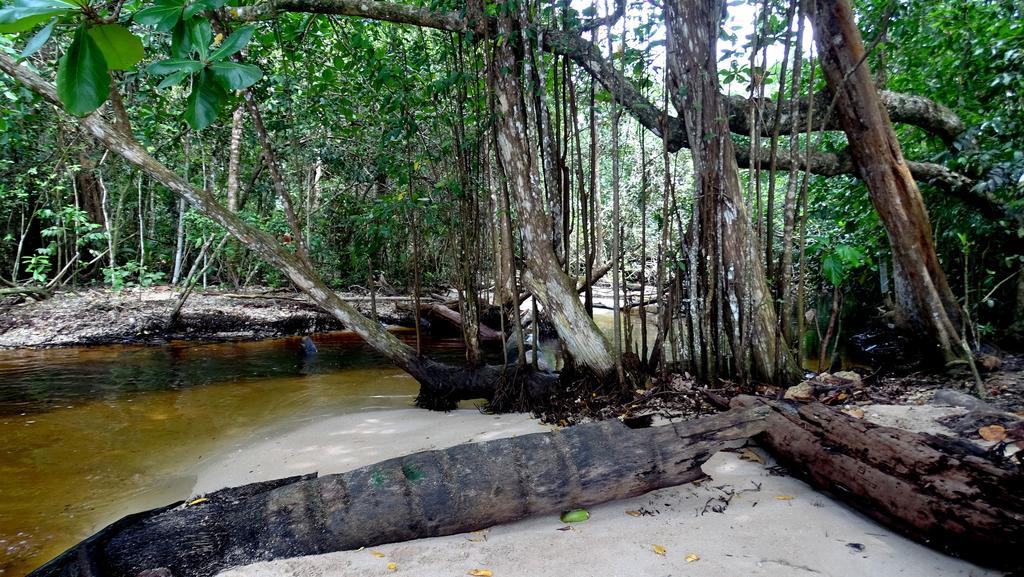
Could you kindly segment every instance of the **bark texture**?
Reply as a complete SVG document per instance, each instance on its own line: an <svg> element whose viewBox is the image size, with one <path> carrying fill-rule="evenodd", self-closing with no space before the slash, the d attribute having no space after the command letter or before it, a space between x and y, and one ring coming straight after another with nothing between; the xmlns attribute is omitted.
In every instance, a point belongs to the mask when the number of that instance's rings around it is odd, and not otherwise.
<svg viewBox="0 0 1024 577"><path fill-rule="evenodd" d="M700 466L718 450L763 431L765 407L732 411L684 423L633 430L616 421L587 424L549 433L542 433L411 454L340 474L294 478L224 490L206 496L206 500L189 506L182 503L124 518L30 574L34 577L93 575L133 577L146 570L161 570L174 577L205 577L229 567L261 561L344 550L392 542L471 531L523 518L630 497L703 477Z"/></svg>
<svg viewBox="0 0 1024 577"><path fill-rule="evenodd" d="M842 414L822 404L796 405L741 396L732 401L734 407L772 406L773 412L767 419L767 429L760 438L780 461L815 487L829 491L869 517L923 544L982 564L1012 570L1024 567L1021 555L1024 543L1024 474L999 467L984 457L984 451L969 443L877 425Z"/></svg>
<svg viewBox="0 0 1024 577"><path fill-rule="evenodd" d="M785 381L796 364L790 353L779 349L788 345L775 338L777 321L774 305L761 264L759 243L750 226L740 186L735 151L725 121L724 105L718 88L716 44L722 5L719 0L670 0L666 3L669 85L675 107L684 114L697 180L697 194L690 234L692 239L688 312L694 357L690 364L694 374L707 378L734 373L747 378Z"/></svg>
<svg viewBox="0 0 1024 577"><path fill-rule="evenodd" d="M528 113L529 101L523 93L524 60L521 55L529 47L522 37L520 25L526 18L507 9L498 19L497 33L499 38L493 56L491 76L498 116L495 129L499 160L517 207L527 268L523 281L543 306L560 339L575 361L598 376L607 376L615 367L615 358L610 345L577 297L576 284L562 269L554 249L551 216L547 213L536 143L530 136L529 125L533 115Z"/></svg>
<svg viewBox="0 0 1024 577"><path fill-rule="evenodd" d="M885 226L892 250L895 269L898 323L907 331L923 333L936 344L947 361L963 357L964 351L961 342L961 312L936 255L930 222L921 195L906 163L887 112L883 106L865 61L864 46L848 0L816 0L812 18L823 71L836 100L836 113L848 139L850 152L861 178L868 187L871 199Z"/></svg>

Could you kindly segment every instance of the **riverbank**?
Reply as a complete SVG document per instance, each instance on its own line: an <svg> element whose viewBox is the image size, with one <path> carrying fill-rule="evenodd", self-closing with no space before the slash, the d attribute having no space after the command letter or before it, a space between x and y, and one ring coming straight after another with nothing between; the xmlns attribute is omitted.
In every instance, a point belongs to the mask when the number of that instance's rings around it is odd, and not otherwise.
<svg viewBox="0 0 1024 577"><path fill-rule="evenodd" d="M121 291L97 290L63 290L42 301L8 299L0 302L0 349L61 347L112 344L160 344L175 340L202 341L208 342L263 339L340 330L344 328L335 318L323 312L300 294L288 291L252 290L237 292L206 291L191 293L174 325L168 325L180 293L171 287L127 288ZM396 300L381 299L377 304L378 319L384 324L411 326L411 311L400 308ZM371 302L365 295L343 294L344 298L365 315L371 315Z"/></svg>
<svg viewBox="0 0 1024 577"><path fill-rule="evenodd" d="M761 449L718 453L702 468L710 477L702 482L664 489L635 498L592 507L590 520L566 526L554 513L476 532L251 565L222 572L220 577L326 577L359 574L438 576L465 575L473 569L487 569L496 577L511 576L757 575L762 576L824 575L829 576L895 575L929 577L999 575L904 539L785 473ZM465 410L444 414L413 410L389 410L327 418L235 446L199 473L194 495L222 486L312 472L340 472L391 457L467 441L473 442L548 429L523 415L488 416ZM937 411L915 413L911 407L865 407L866 416L890 420L893 411L900 413L902 425L934 430Z"/></svg>

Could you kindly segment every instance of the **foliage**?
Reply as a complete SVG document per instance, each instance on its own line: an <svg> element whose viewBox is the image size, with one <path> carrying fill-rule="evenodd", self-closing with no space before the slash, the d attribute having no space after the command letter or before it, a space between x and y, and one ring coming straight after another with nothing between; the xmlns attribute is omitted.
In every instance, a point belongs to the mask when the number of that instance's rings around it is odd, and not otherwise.
<svg viewBox="0 0 1024 577"><path fill-rule="evenodd" d="M481 39L360 19L283 13L270 21L231 30L211 23L210 12L226 7L225 0L146 0L129 2L117 13L112 3L68 3L61 0L19 0L0 10L1 49L57 80L58 94L68 110L83 116L105 105L112 89L122 96L133 135L153 156L195 184L224 198L231 116L246 92L258 106L316 268L334 286L365 285L369 274L398 291L411 286L413 242L417 241L426 284L454 284L461 264L459 240L476 231L463 222L462 203L471 198L487 231L497 228L496 202L504 184L500 167L493 165L492 112L485 67L489 55ZM174 268L178 212L175 195L111 158L30 92L3 77L0 86L0 255L13 276L28 275L42 283L80 251L91 258L112 244L116 258L76 272L75 282L103 283L116 288L158 282ZM900 1L869 61L876 71L883 65L888 89L923 95L950 106L969 125L966 134L955 143L944 143L915 128L898 128L906 157L942 163L978 179L977 191L1024 211L1024 20L1017 5L1007 0ZM865 189L854 177L811 178L808 200L807 253L801 272L808 290L820 294L837 285L865 310L875 311L881 264L891 261L887 239ZM673 270L685 270L693 184L686 152L671 157L673 176L668 214L663 214L661 140L624 117L619 143L626 278L652 280L661 226L667 220L671 243L666 252ZM923 184L943 266L958 294L968 294L976 315L996 327L1014 297L1015 282L998 283L1024 264L1009 239L1020 239L1015 223L991 219ZM611 59L656 104L662 103L664 29L658 9L631 5L613 41L628 44ZM243 219L282 240L292 232L264 162L262 145L247 115L243 115L240 180ZM752 74L762 76L770 96L778 85L779 62L749 64L755 34L731 25L724 28L719 77L726 90L745 94ZM578 127L564 120L558 130L580 135L579 167L574 163L575 148L564 152L573 182L572 203L589 190L589 117L591 78L576 67L568 67L576 93ZM283 277L237 243L229 243L211 273L222 284L282 284ZM610 222L610 93L595 83L596 173L603 222ZM541 87L554 116L569 113L555 106L567 91L562 61L541 53L536 64L546 72ZM198 246L224 231L189 208L185 216L185 261L195 258ZM869 45L880 35L889 0L857 1L858 21ZM569 28L597 13L549 3L539 5L538 19ZM771 1L767 27L757 35L777 51L785 37L784 3ZM88 170L102 176L107 196L93 198L75 182ZM481 278L491 278L493 255L488 231L477 249ZM845 136L832 132L811 142L832 153L846 148ZM461 10L465 3L444 0L430 3L431 8ZM805 95L824 86L819 69L815 87L802 86ZM101 209L106 209L112 231L103 230ZM781 230L781 207L776 205L774 230ZM580 274L581 264L574 254L570 272ZM489 14L509 6L485 3ZM578 244L579 224L574 220L571 233ZM780 174L776 191L788 184Z"/></svg>

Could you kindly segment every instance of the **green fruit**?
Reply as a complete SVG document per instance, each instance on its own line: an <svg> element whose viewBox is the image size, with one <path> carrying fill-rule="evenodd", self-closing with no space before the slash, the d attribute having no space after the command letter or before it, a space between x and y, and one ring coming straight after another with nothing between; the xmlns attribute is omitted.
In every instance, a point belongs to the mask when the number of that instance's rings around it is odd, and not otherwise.
<svg viewBox="0 0 1024 577"><path fill-rule="evenodd" d="M573 509L562 513L560 520L564 523L572 523L585 521L590 518L589 512L585 509Z"/></svg>

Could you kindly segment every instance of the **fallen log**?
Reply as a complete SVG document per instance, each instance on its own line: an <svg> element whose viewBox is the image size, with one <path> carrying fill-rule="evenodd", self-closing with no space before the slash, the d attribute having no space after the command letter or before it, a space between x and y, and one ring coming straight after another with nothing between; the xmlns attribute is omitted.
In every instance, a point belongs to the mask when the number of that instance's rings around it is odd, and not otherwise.
<svg viewBox="0 0 1024 577"><path fill-rule="evenodd" d="M460 313L443 304L437 303L425 303L420 304L421 312L429 313L437 318L443 319L459 329L462 327L462 318ZM489 327L482 323L478 323L479 337L480 341L500 341L503 337L502 333Z"/></svg>
<svg viewBox="0 0 1024 577"><path fill-rule="evenodd" d="M0 297L13 296L11 295L28 296L38 301L44 300L50 298L51 292L45 288L16 286L18 287L6 288L0 289Z"/></svg>
<svg viewBox="0 0 1024 577"><path fill-rule="evenodd" d="M301 477L218 491L200 499L130 516L108 527L31 573L30 577L84 576L135 577L143 573L168 577L204 577L233 566L274 559L352 549L392 542L472 531L538 514L552 513L642 494L659 488L690 482L704 476L699 466L719 450L762 431L768 407L734 410L687 422L634 430L617 421L586 424L566 429L418 453L389 460L341 474Z"/></svg>
<svg viewBox="0 0 1024 577"><path fill-rule="evenodd" d="M767 430L759 437L782 464L817 488L827 490L866 515L920 543L986 566L1012 570L1024 569L1024 472L1001 467L986 458L983 450L969 443L949 438L881 426L847 416L818 402L800 405L741 396L732 400L732 406L750 408L770 406L773 410L767 419Z"/></svg>

